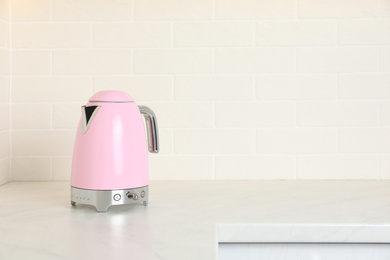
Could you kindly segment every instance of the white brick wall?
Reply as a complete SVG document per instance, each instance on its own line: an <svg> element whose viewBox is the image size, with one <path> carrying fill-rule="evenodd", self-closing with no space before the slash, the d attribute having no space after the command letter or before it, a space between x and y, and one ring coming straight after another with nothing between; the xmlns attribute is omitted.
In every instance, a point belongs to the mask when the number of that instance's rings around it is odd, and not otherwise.
<svg viewBox="0 0 390 260"><path fill-rule="evenodd" d="M10 13L10 0L0 0L0 185L1 185L10 181L10 162L11 152L10 131L11 125L10 118L10 106L9 102L10 90L10 73L11 69L10 50Z"/></svg>
<svg viewBox="0 0 390 260"><path fill-rule="evenodd" d="M380 50L381 71L388 72L390 72L390 46L382 46Z"/></svg>
<svg viewBox="0 0 390 260"><path fill-rule="evenodd" d="M390 102L386 101L387 102L381 102L380 105L380 126L390 126Z"/></svg>
<svg viewBox="0 0 390 260"><path fill-rule="evenodd" d="M253 22L214 22L211 21L207 22L189 22L175 23L173 32L174 38L174 47L218 47L249 46L253 45L254 39L253 31L255 26Z"/></svg>
<svg viewBox="0 0 390 260"><path fill-rule="evenodd" d="M28 3L24 0L7 0L10 2L11 6L11 13L10 17L13 22L21 21L26 22L30 21L35 22L40 21L38 22L51 21L51 0L34 0L28 1ZM8 1L6 0L2 0L3 1Z"/></svg>
<svg viewBox="0 0 390 260"><path fill-rule="evenodd" d="M379 153L390 153L390 128L386 127L377 128L343 128L339 130L339 153L368 153L372 154Z"/></svg>
<svg viewBox="0 0 390 260"><path fill-rule="evenodd" d="M333 74L301 74L295 73L293 74L287 74L283 75L279 74L275 75L270 75L258 76L256 80L257 85L256 94L257 99L262 100L302 100L337 99L337 75Z"/></svg>
<svg viewBox="0 0 390 260"><path fill-rule="evenodd" d="M137 74L196 74L213 73L213 50L209 49L173 49L140 49L134 50L134 73Z"/></svg>
<svg viewBox="0 0 390 260"><path fill-rule="evenodd" d="M51 104L47 103L48 104L42 104L38 103L38 104L33 103L31 104L16 104L12 105L12 117L11 119L12 129L50 129L52 124L51 122L52 118L51 113Z"/></svg>
<svg viewBox="0 0 390 260"><path fill-rule="evenodd" d="M109 3L105 0L57 0L53 1L47 0L37 0L48 2L51 6L51 11L49 8L49 14L51 15L52 21L89 21L127 21L133 18L132 7L133 1L123 0L116 0ZM25 2L22 0L18 0L18 2Z"/></svg>
<svg viewBox="0 0 390 260"><path fill-rule="evenodd" d="M256 131L256 152L262 154L322 154L337 153L337 130L332 128L265 128Z"/></svg>
<svg viewBox="0 0 390 260"><path fill-rule="evenodd" d="M46 75L50 75L52 70L51 65L51 50L12 50L12 75L39 75L41 76Z"/></svg>
<svg viewBox="0 0 390 260"><path fill-rule="evenodd" d="M87 77L74 77L70 76L64 77L53 76L37 77L24 77L14 76L12 80L12 101L16 103L45 102L79 102L77 101L85 102L85 98L92 93L91 92L92 80Z"/></svg>
<svg viewBox="0 0 390 260"><path fill-rule="evenodd" d="M358 155L312 155L308 156L297 156L297 178L300 179L351 179L376 179L378 170L378 159L376 156Z"/></svg>
<svg viewBox="0 0 390 260"><path fill-rule="evenodd" d="M376 17L380 16L381 10L381 0L347 0L343 1L335 0L329 0L325 1L321 0L298 0L298 13L299 17L304 18L363 18Z"/></svg>
<svg viewBox="0 0 390 260"><path fill-rule="evenodd" d="M241 0L216 0L215 13L215 17L218 19L222 19L226 20L231 19L233 20L238 19L252 20L263 19L279 19L296 18L297 12L297 1L295 0L283 1L285 0L275 0L271 1L267 0L249 0L245 1L245 5Z"/></svg>
<svg viewBox="0 0 390 260"><path fill-rule="evenodd" d="M213 1L207 0L200 0L196 1L190 0L170 0L169 2L165 2L158 0L147 0L143 1L134 1L134 20L158 21L165 20L170 20L174 21L179 20L207 20L213 17L214 10L213 5L214 7Z"/></svg>
<svg viewBox="0 0 390 260"><path fill-rule="evenodd" d="M119 51L121 50L54 50L52 53L52 74L57 75L126 75L131 73L132 69L132 52L128 50Z"/></svg>
<svg viewBox="0 0 390 260"><path fill-rule="evenodd" d="M98 48L135 48L139 47L141 48L156 47L154 48L163 47L170 47L172 43L172 35L171 24L166 22L157 23L149 22L136 22L132 23L101 23L93 25L93 47Z"/></svg>
<svg viewBox="0 0 390 260"><path fill-rule="evenodd" d="M256 127L279 126L296 126L296 111L294 103L285 101L279 102L264 102L259 101L255 102L218 102L216 105L216 114L215 122L217 127Z"/></svg>
<svg viewBox="0 0 390 260"><path fill-rule="evenodd" d="M256 23L256 45L261 46L278 46L317 45L333 45L337 44L337 21L331 20L286 20L284 21L260 21Z"/></svg>
<svg viewBox="0 0 390 260"><path fill-rule="evenodd" d="M253 76L239 75L202 75L200 76L175 76L174 80L175 84L174 88L175 100L180 101L231 101L250 100L254 100L255 78Z"/></svg>
<svg viewBox="0 0 390 260"><path fill-rule="evenodd" d="M343 74L339 75L338 88L338 95L340 99L390 99L390 91L389 87L390 77L390 73L374 73L372 74Z"/></svg>
<svg viewBox="0 0 390 260"><path fill-rule="evenodd" d="M298 115L297 122L298 126L319 126L323 127L336 126L377 126L379 118L378 111L379 111L378 104L374 102L366 101L363 102L359 101L307 101L305 102L298 102L298 106L297 115Z"/></svg>
<svg viewBox="0 0 390 260"><path fill-rule="evenodd" d="M91 35L90 25L87 23L81 24L83 23L14 23L12 29L12 46L15 48L44 48L48 49L65 48L86 48L90 47Z"/></svg>
<svg viewBox="0 0 390 260"><path fill-rule="evenodd" d="M377 72L379 69L378 59L379 48L376 46L352 47L353 46L346 47L304 47L298 48L298 53L297 62L298 72L309 73L317 72L320 73L327 73L331 72L336 73L350 73Z"/></svg>
<svg viewBox="0 0 390 260"><path fill-rule="evenodd" d="M375 45L382 44L390 44L390 33L389 35L390 27L390 19L365 19L361 20L344 20L339 22L339 43L342 45L367 45L371 44Z"/></svg>
<svg viewBox="0 0 390 260"><path fill-rule="evenodd" d="M173 87L173 78L170 76L138 76L109 77L105 76L101 77L95 77L93 80L93 93L107 89L114 89L124 91L128 93L132 93L133 98L138 101L148 101L146 102L155 101L173 101L174 92Z"/></svg>
<svg viewBox="0 0 390 260"><path fill-rule="evenodd" d="M0 148L0 184L10 180L8 172L12 169L12 180L69 180L73 141L81 107L95 91L114 89L126 91L140 104L148 105L156 112L160 129L161 153L150 155L150 178L195 180L232 179L390 179L390 0L384 0L180 0L0 0Z"/></svg>
<svg viewBox="0 0 390 260"><path fill-rule="evenodd" d="M254 153L254 147L255 135L253 130L247 129L177 129L175 132L175 140L174 138L175 147L174 151L178 154L250 154Z"/></svg>
<svg viewBox="0 0 390 260"><path fill-rule="evenodd" d="M296 50L293 48L217 48L215 55L215 66L216 73L227 74L241 74L276 73L291 73L296 72Z"/></svg>
<svg viewBox="0 0 390 260"><path fill-rule="evenodd" d="M234 180L247 179L252 179L256 180L263 179L296 179L295 168L295 156L275 155L237 155L235 156L216 156L215 163L215 179L219 180L230 179Z"/></svg>

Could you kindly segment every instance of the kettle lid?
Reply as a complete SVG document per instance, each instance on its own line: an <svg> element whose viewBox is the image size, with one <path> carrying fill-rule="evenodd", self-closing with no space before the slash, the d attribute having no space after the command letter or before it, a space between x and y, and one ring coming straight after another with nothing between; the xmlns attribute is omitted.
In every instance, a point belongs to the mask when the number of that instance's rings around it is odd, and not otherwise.
<svg viewBox="0 0 390 260"><path fill-rule="evenodd" d="M114 90L106 90L95 93L89 100L91 102L134 102L134 99L129 95L126 92Z"/></svg>

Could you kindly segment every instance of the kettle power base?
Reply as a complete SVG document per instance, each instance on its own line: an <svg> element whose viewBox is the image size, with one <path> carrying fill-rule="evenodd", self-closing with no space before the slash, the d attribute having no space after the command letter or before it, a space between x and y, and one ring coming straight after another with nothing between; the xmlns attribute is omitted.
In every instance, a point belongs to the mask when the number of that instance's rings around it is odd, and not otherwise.
<svg viewBox="0 0 390 260"><path fill-rule="evenodd" d="M99 212L105 212L110 206L114 205L118 205L133 204L139 202L143 202L143 206L147 206L148 202L148 190L149 186L140 187L131 189L111 190L96 190L84 189L78 188L71 186L71 205L74 206L78 203L82 204L95 206L96 210Z"/></svg>

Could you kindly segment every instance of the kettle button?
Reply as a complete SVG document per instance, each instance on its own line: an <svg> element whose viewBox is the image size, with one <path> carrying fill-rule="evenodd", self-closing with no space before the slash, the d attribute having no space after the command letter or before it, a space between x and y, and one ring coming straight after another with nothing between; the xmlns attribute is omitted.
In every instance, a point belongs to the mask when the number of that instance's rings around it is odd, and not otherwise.
<svg viewBox="0 0 390 260"><path fill-rule="evenodd" d="M140 195L141 195L141 198L144 198L145 194L145 191L142 191Z"/></svg>
<svg viewBox="0 0 390 260"><path fill-rule="evenodd" d="M121 195L119 194L115 194L113 197L113 198L115 201L119 201L121 199Z"/></svg>

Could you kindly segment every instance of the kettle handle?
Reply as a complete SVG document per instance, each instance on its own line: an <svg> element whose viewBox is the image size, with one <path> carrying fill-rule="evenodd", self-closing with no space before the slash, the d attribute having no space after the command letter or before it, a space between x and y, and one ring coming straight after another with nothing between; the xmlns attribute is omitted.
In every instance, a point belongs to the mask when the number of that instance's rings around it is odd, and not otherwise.
<svg viewBox="0 0 390 260"><path fill-rule="evenodd" d="M146 126L148 134L148 146L149 152L154 153L158 153L159 151L159 140L158 133L157 120L155 115L153 111L149 108L145 106L138 106L141 114L144 116L146 122Z"/></svg>

